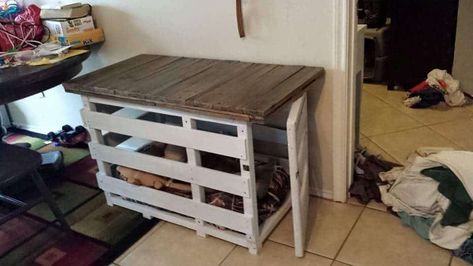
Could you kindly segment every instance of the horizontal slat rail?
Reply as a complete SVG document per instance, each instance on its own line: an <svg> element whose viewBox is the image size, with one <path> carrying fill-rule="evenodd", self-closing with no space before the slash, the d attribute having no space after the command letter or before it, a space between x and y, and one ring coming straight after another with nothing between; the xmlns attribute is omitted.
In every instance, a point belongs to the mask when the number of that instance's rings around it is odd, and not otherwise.
<svg viewBox="0 0 473 266"><path fill-rule="evenodd" d="M98 186L105 191L152 205L157 207L162 208L196 218L244 233L250 232L250 225L252 218L236 212L207 204L198 202L166 192L145 187L132 185L122 180L97 173Z"/></svg>
<svg viewBox="0 0 473 266"><path fill-rule="evenodd" d="M128 108L122 108L112 113L111 115L115 116L120 117L135 119L140 117L146 114L146 112L145 111ZM102 131L102 135L105 135L109 133L110 132L104 131Z"/></svg>
<svg viewBox="0 0 473 266"><path fill-rule="evenodd" d="M154 156L128 150L124 150L95 143L90 143L89 145L92 157L98 160L131 168L151 173L168 177L186 182L193 183L206 187L245 197L247 197L249 192L249 184L247 179L239 175L232 174L198 166Z"/></svg>
<svg viewBox="0 0 473 266"><path fill-rule="evenodd" d="M241 125L245 124L245 122L233 119L223 118L218 118L210 116L202 115L191 111L187 112L174 109L163 108L156 106L142 105L134 103L118 101L110 99L100 98L92 96L87 97L89 102L110 105L120 107L132 108L137 110L141 110L147 112L151 112L168 115L177 116L188 116L192 118L197 120L218 123L234 126Z"/></svg>
<svg viewBox="0 0 473 266"><path fill-rule="evenodd" d="M246 159L246 147L245 149L246 139L214 133L191 129L170 125L141 120L131 119L90 111L83 109L82 114L85 124L90 128L103 130L141 138L195 149L241 159Z"/></svg>
<svg viewBox="0 0 473 266"><path fill-rule="evenodd" d="M112 194L111 199L112 203L125 208L126 208L143 213L146 216L150 216L182 226L195 230L197 226L194 219L192 218L181 215L164 210L149 206L139 203L126 200L121 197ZM214 226L210 225L206 225L202 228L199 228L205 233L224 240L229 241L238 245L245 247L249 246L248 245L245 235L240 234L236 232L228 230L223 230L219 229Z"/></svg>

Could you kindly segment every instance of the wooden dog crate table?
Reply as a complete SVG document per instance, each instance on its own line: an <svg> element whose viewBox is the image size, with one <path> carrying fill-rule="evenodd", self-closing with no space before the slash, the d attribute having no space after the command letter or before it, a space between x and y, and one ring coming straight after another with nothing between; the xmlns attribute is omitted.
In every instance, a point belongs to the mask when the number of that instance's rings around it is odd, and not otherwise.
<svg viewBox="0 0 473 266"><path fill-rule="evenodd" d="M89 145L92 157L97 160L99 168L97 175L99 187L104 190L108 204L121 206L142 213L146 217L155 217L193 229L201 236L211 235L248 248L254 255L274 228L292 206L293 214L296 256L303 256L309 193L307 101L306 90L324 75L324 70L316 67L289 66L152 55L140 55L77 78L64 84L66 91L82 95L84 106L82 113L84 123L90 130L92 140ZM276 160L288 169L291 187L290 194L280 208L264 222L259 223L256 191L255 158ZM189 183L192 190L192 197L188 198L152 188L134 185L113 176L112 164L123 166ZM181 162L141 153L140 149L155 142L170 144L185 148L187 161ZM206 188L243 197L243 213L210 205L205 200ZM201 156L203 152L239 159L240 170L237 174L203 167ZM285 146L286 158L258 154L254 144L259 141ZM286 125L278 128L268 125L268 117L283 117ZM121 141L112 144L106 139L113 134L121 137Z"/></svg>

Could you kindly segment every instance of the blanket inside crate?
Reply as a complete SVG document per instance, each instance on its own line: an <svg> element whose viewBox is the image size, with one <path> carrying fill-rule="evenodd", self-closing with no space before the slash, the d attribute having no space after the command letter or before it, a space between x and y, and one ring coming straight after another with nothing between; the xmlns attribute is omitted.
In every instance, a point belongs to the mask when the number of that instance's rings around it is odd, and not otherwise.
<svg viewBox="0 0 473 266"><path fill-rule="evenodd" d="M275 213L284 202L290 190L290 178L286 170L272 161L267 162L255 161L256 187L258 202L258 207L259 223L263 222L274 213ZM115 165L112 167L114 176L125 180L133 184L146 186L188 198L192 198L190 184L140 171ZM241 213L244 212L242 197L229 193L206 188L205 193L207 203L213 205ZM238 159L202 152L201 153L202 166L208 168L229 173L240 174L240 164ZM180 150L173 146L169 145L162 151L163 146L157 149L155 144L140 151L147 154L167 158L166 151L169 147L172 147L173 153ZM187 161L186 156L181 156L179 161ZM185 149L181 149L180 152L185 153ZM137 183L136 177L142 181ZM169 159L177 160L174 157Z"/></svg>

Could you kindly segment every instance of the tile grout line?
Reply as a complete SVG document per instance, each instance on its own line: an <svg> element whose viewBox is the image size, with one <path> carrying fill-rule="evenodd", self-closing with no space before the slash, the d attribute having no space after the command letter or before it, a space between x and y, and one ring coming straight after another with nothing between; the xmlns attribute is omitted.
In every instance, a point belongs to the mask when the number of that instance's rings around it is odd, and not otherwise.
<svg viewBox="0 0 473 266"><path fill-rule="evenodd" d="M337 259L339 255L346 243L351 234L359 221L361 217L366 210L367 207L365 206L362 210L359 215L355 221L353 225L350 229L350 230L342 243L342 244L336 254L333 260L337 260L338 261Z"/></svg>
<svg viewBox="0 0 473 266"><path fill-rule="evenodd" d="M118 265L120 263L128 257L140 246L153 234L165 224L166 222L162 220L160 220L154 227L137 241L131 246L116 258L113 262L114 263ZM116 261L120 258L120 262Z"/></svg>
<svg viewBox="0 0 473 266"><path fill-rule="evenodd" d="M417 119L417 116L415 116L406 112L400 108L398 106L391 103L378 96L377 95L366 90L363 90L363 92L365 92L376 98L384 103L400 112L414 120L426 126L439 125L445 123L451 122L454 121L459 120L462 118L457 118L452 120L440 122L429 123L427 124ZM472 113L472 109L471 111L470 109L464 106L462 107L458 107L458 108L461 108L467 111L468 112ZM449 107L450 108L457 108L457 107Z"/></svg>
<svg viewBox="0 0 473 266"><path fill-rule="evenodd" d="M397 162L394 162L402 165L404 164L399 161L398 160L394 155L389 152L377 143L372 140L371 138L367 137L368 140L378 147L378 148L391 157ZM388 159L386 158L382 158L386 160ZM368 205L367 203L366 206Z"/></svg>
<svg viewBox="0 0 473 266"><path fill-rule="evenodd" d="M428 127L428 126L421 124L423 125L418 126L395 131L389 132L373 135L367 136L369 135L363 134L363 135L368 138L383 136L387 136L385 135L400 133L406 131L417 129L424 127Z"/></svg>
<svg viewBox="0 0 473 266"><path fill-rule="evenodd" d="M218 264L218 266L222 265L231 254L237 247L238 246L234 244L233 248L229 251L229 252Z"/></svg>
<svg viewBox="0 0 473 266"><path fill-rule="evenodd" d="M436 133L450 142L455 145L459 147L457 148L463 149L467 149L467 148L460 144L441 133L436 130L430 126L428 126L430 129ZM437 125L432 125L435 126ZM455 148L457 147L452 147Z"/></svg>
<svg viewBox="0 0 473 266"><path fill-rule="evenodd" d="M315 252L310 251L305 249L304 252L321 257L331 260L334 260L334 258L331 258L325 255L319 254ZM286 247L288 247L292 249L295 249L295 247L285 243L279 242L274 240L268 239L267 241L273 242L273 243L285 246Z"/></svg>
<svg viewBox="0 0 473 266"><path fill-rule="evenodd" d="M453 254L450 255L450 259L448 265L449 266L451 266L453 259Z"/></svg>

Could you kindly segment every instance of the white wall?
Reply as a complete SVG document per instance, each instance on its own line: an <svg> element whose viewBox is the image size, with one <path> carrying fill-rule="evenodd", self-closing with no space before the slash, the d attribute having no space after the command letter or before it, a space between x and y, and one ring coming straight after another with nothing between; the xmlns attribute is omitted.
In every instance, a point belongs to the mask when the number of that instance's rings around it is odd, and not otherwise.
<svg viewBox="0 0 473 266"><path fill-rule="evenodd" d="M326 197L331 197L333 164L332 159L332 136L333 132L332 115L332 94L336 83L332 77L339 72L335 69L338 52L335 48L336 33L335 0L243 0L244 15L247 38L240 39L237 32L235 14L235 0L164 0L156 1L148 0L134 1L116 0L112 1L98 0L91 0L96 23L105 30L106 41L103 45L94 48L94 52L84 65L87 72L141 53L148 53L222 59L230 59L255 62L287 64L296 64L325 67L327 71L326 79L320 82L318 88L312 92L309 100L310 108L312 185ZM68 123L74 125L80 123L79 110L81 104L78 96L64 93L62 88L58 87L46 92L46 97L33 96L10 105L14 122L43 133L58 128L63 124ZM34 2L41 4L56 5L67 1L42 0Z"/></svg>
<svg viewBox="0 0 473 266"><path fill-rule="evenodd" d="M453 76L461 82L461 86L463 90L473 96L473 52L472 48L473 38L473 31L471 28L473 24L473 19L472 15L473 9L473 1L469 0L460 0L459 5L455 50L455 53L453 69Z"/></svg>

